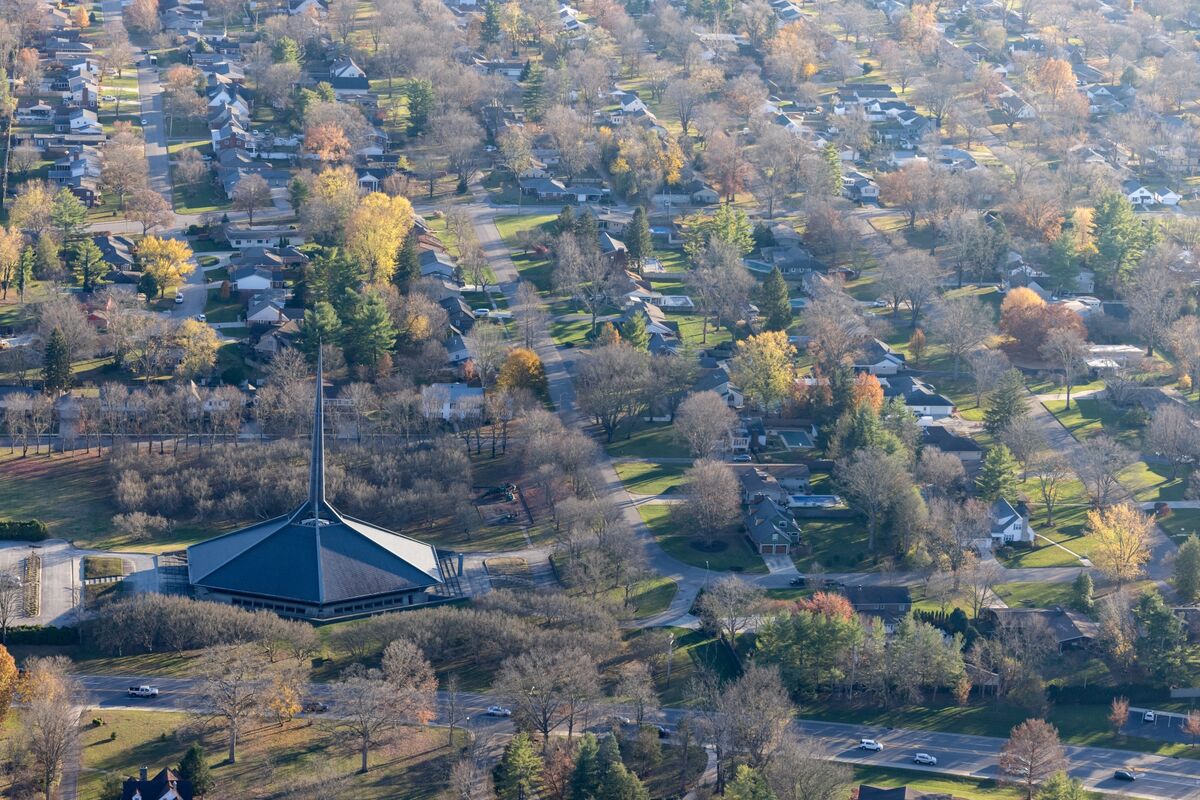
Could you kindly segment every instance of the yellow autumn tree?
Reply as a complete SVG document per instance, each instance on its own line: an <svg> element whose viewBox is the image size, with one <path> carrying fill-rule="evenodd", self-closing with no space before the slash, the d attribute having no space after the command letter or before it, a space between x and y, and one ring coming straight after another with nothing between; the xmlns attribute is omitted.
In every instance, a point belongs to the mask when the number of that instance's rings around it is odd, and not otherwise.
<svg viewBox="0 0 1200 800"><path fill-rule="evenodd" d="M190 379L208 372L215 366L220 343L216 331L209 325L193 319L187 319L182 322L176 331L175 342L181 353L180 361L175 371L181 378Z"/></svg>
<svg viewBox="0 0 1200 800"><path fill-rule="evenodd" d="M1092 539L1091 562L1105 575L1120 585L1138 578L1150 556L1149 546L1153 533L1153 523L1147 515L1133 505L1126 503L1106 509L1089 511L1087 519L1088 536Z"/></svg>
<svg viewBox="0 0 1200 800"><path fill-rule="evenodd" d="M497 386L503 390L526 389L539 397L545 397L548 392L547 380L544 368L539 356L532 350L525 348L514 348L509 354L502 366L498 375Z"/></svg>
<svg viewBox="0 0 1200 800"><path fill-rule="evenodd" d="M144 271L154 276L160 290L161 297L167 288L181 283L190 270L193 253L189 245L182 240L149 236L140 243L138 250L138 258Z"/></svg>
<svg viewBox="0 0 1200 800"><path fill-rule="evenodd" d="M789 395L795 374L794 364L797 352L784 331L772 331L752 336L742 341L738 346L737 354L731 363L735 379L749 397L754 399L763 410L773 410Z"/></svg>
<svg viewBox="0 0 1200 800"><path fill-rule="evenodd" d="M351 214L347 224L346 239L347 251L365 267L368 281L379 284L389 283L395 271L397 254L414 221L413 209L405 197L391 197L378 191L367 195Z"/></svg>

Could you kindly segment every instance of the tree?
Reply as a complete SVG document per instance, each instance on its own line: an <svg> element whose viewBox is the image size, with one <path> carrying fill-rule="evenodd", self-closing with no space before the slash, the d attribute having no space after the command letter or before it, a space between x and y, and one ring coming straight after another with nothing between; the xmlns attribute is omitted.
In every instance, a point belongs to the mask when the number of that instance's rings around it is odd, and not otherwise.
<svg viewBox="0 0 1200 800"><path fill-rule="evenodd" d="M591 315L591 331L595 332L599 313L615 299L624 276L612 260L605 258L590 241L581 241L571 234L559 237L557 246L553 282L557 291L570 297Z"/></svg>
<svg viewBox="0 0 1200 800"><path fill-rule="evenodd" d="M1188 605L1200 601L1200 539L1193 533L1179 548L1173 567L1173 584L1181 600Z"/></svg>
<svg viewBox="0 0 1200 800"><path fill-rule="evenodd" d="M508 391L524 389L532 393L535 397L544 398L548 397L548 388L544 368L538 355L533 351L526 348L514 348L509 353L500 369L496 384L498 389Z"/></svg>
<svg viewBox="0 0 1200 800"><path fill-rule="evenodd" d="M789 290L780 270L777 265L763 282L760 293L760 312L765 318L765 328L769 331L783 331L790 327L792 320L792 311L789 296Z"/></svg>
<svg viewBox="0 0 1200 800"><path fill-rule="evenodd" d="M169 226L175 220L170 203L158 192L149 188L136 190L130 198L126 206L126 217L136 222L142 226L142 235L146 236L150 231L156 228Z"/></svg>
<svg viewBox="0 0 1200 800"><path fill-rule="evenodd" d="M1040 349L1042 356L1056 365L1063 373L1063 378L1066 389L1066 408L1070 409L1070 392L1076 380L1085 370L1090 351L1084 338L1075 328L1057 328L1050 331Z"/></svg>
<svg viewBox="0 0 1200 800"><path fill-rule="evenodd" d="M1094 606L1094 585L1091 577L1085 570L1081 570L1072 585L1072 603L1075 608L1082 613L1091 613Z"/></svg>
<svg viewBox="0 0 1200 800"><path fill-rule="evenodd" d="M43 377L43 388L49 394L56 396L69 389L72 381L71 364L65 339L60 329L54 328L46 344L42 369Z"/></svg>
<svg viewBox="0 0 1200 800"><path fill-rule="evenodd" d="M433 84L428 79L412 79L406 87L405 92L409 115L408 130L409 136L418 136L426 131L435 100Z"/></svg>
<svg viewBox="0 0 1200 800"><path fill-rule="evenodd" d="M743 764L737 767L734 775L734 779L727 784L724 796L732 800L775 800L775 796L770 789L766 779L761 772L753 769L747 765Z"/></svg>
<svg viewBox="0 0 1200 800"><path fill-rule="evenodd" d="M8 290L14 279L21 261L24 240L20 230L14 227L5 228L0 226L0 293L0 299L7 299Z"/></svg>
<svg viewBox="0 0 1200 800"><path fill-rule="evenodd" d="M697 460L684 474L681 492L685 501L672 507L672 514L683 530L688 530L700 538L705 546L712 547L716 541L727 534L738 517L740 506L738 483L731 468L725 463L707 458Z"/></svg>
<svg viewBox="0 0 1200 800"><path fill-rule="evenodd" d="M868 549L874 551L878 536L887 516L905 493L912 491L912 483L902 454L896 453L887 453L877 448L869 447L856 450L836 464L834 475L835 481L846 495L851 506L866 516L868 529Z"/></svg>
<svg viewBox="0 0 1200 800"><path fill-rule="evenodd" d="M1137 661L1146 675L1159 685L1176 686L1189 676L1189 665L1193 649L1189 644L1187 631L1182 621L1164 601L1162 596L1155 589L1143 593L1139 596L1133 609L1133 621L1138 634L1135 643Z"/></svg>
<svg viewBox="0 0 1200 800"><path fill-rule="evenodd" d="M215 329L206 323L193 319L186 319L181 322L176 330L174 340L180 356L175 372L182 378L191 379L210 372L216 364L218 351L220 347L220 339Z"/></svg>
<svg viewBox="0 0 1200 800"><path fill-rule="evenodd" d="M737 415L720 395L711 391L690 393L680 405L675 418L673 429L676 436L684 441L694 458L713 458L728 440L729 432L737 422Z"/></svg>
<svg viewBox="0 0 1200 800"><path fill-rule="evenodd" d="M1027 395L1022 375L1018 370L1010 369L1000 377L998 384L989 396L985 410L984 429L993 436L997 436L1015 422L1028 414Z"/></svg>
<svg viewBox="0 0 1200 800"><path fill-rule="evenodd" d="M845 795L846 789L852 784L853 774L850 765L830 761L825 758L819 743L806 739L785 742L766 768L766 775L769 786L776 800L838 800Z"/></svg>
<svg viewBox="0 0 1200 800"><path fill-rule="evenodd" d="M1161 348L1166 345L1170 326L1181 315L1186 299L1186 294L1176 276L1168 266L1155 259L1146 258L1134 272L1131 279L1121 287L1121 296L1125 301L1130 313L1130 327L1143 339L1148 357L1153 355L1156 348Z"/></svg>
<svg viewBox="0 0 1200 800"><path fill-rule="evenodd" d="M650 668L644 661L633 661L622 666L620 680L615 691L616 695L624 699L635 707L634 719L637 725L641 726L647 712L652 712L658 709L659 702Z"/></svg>
<svg viewBox="0 0 1200 800"><path fill-rule="evenodd" d="M569 784L569 797L574 798L596 797L600 789L601 771L600 748L595 735L589 732L582 737L574 760L574 765Z"/></svg>
<svg viewBox="0 0 1200 800"><path fill-rule="evenodd" d="M24 613L24 590L20 576L16 569L0 572L0 644L6 644L8 630L12 622Z"/></svg>
<svg viewBox="0 0 1200 800"><path fill-rule="evenodd" d="M348 318L344 322L344 332L342 340L348 358L352 363L374 369L395 346L396 332L383 297L379 292L369 288L353 296Z"/></svg>
<svg viewBox="0 0 1200 800"><path fill-rule="evenodd" d="M168 286L174 286L181 282L190 270L193 253L188 244L183 240L148 236L140 242L138 249L138 259L145 272L153 276L159 289L160 296L165 293Z"/></svg>
<svg viewBox="0 0 1200 800"><path fill-rule="evenodd" d="M758 610L759 605L764 596L762 590L757 587L747 583L737 576L730 575L720 579L705 589L697 604L698 615L706 628L716 633L728 643L730 647L736 648L738 636L745 630Z"/></svg>
<svg viewBox="0 0 1200 800"><path fill-rule="evenodd" d="M645 320L643 316L635 313L631 315L622 322L619 329L621 340L630 346L641 351L648 350L650 339Z"/></svg>
<svg viewBox="0 0 1200 800"><path fill-rule="evenodd" d="M68 755L74 748L78 738L80 709L77 702L83 690L69 672L70 663L64 656L46 658L31 658L25 661L25 677L21 684L20 698L23 704L19 728L22 744L27 750L34 785L46 800L55 796L54 787L59 782Z"/></svg>
<svg viewBox="0 0 1200 800"><path fill-rule="evenodd" d="M1114 495L1122 491L1122 486L1115 475L1135 460L1134 454L1111 437L1103 434L1086 439L1076 453L1073 466L1088 492L1094 507L1101 508L1108 506Z"/></svg>
<svg viewBox="0 0 1200 800"><path fill-rule="evenodd" d="M1064 230L1052 244L1045 264L1044 270L1051 280L1051 288L1058 293L1074 291L1080 272L1079 255L1077 245L1077 236L1071 231Z"/></svg>
<svg viewBox="0 0 1200 800"><path fill-rule="evenodd" d="M1091 552L1091 559L1096 568L1120 586L1135 579L1142 574L1142 568L1150 556L1149 546L1153 536L1153 522L1137 508L1130 504L1120 504L1107 509L1095 509L1088 512L1088 533L1094 540Z"/></svg>
<svg viewBox="0 0 1200 800"><path fill-rule="evenodd" d="M541 756L535 750L528 734L522 732L513 737L505 748L500 761L495 769L493 778L497 797L501 800L528 800L535 797L539 787L543 763Z"/></svg>
<svg viewBox="0 0 1200 800"><path fill-rule="evenodd" d="M1129 720L1129 699L1123 696L1117 696L1112 699L1108 721L1114 733L1119 734L1124 726Z"/></svg>
<svg viewBox="0 0 1200 800"><path fill-rule="evenodd" d="M367 195L350 215L346 230L346 247L348 254L357 259L366 270L366 276L369 281L381 285L391 282L396 266L397 255L404 240L413 226L414 216L410 202L405 197L390 197L384 193L374 192Z"/></svg>
<svg viewBox="0 0 1200 800"><path fill-rule="evenodd" d="M639 275L647 259L653 255L653 245L648 218L644 207L640 205L635 210L631 221L624 233L624 242L627 248L628 258L634 265Z"/></svg>
<svg viewBox="0 0 1200 800"><path fill-rule="evenodd" d="M741 342L731 365L734 377L743 390L762 408L767 411L778 408L782 400L790 394L793 380L796 352L783 331L769 331L749 337Z"/></svg>
<svg viewBox="0 0 1200 800"><path fill-rule="evenodd" d="M944 298L934 306L926 326L936 342L943 345L953 360L953 376L957 379L963 359L985 345L996 333L991 311L974 295L962 295L952 298Z"/></svg>
<svg viewBox="0 0 1200 800"><path fill-rule="evenodd" d="M68 244L78 238L86 223L87 209L71 190L65 187L54 194L50 212L50 220L61 241Z"/></svg>
<svg viewBox="0 0 1200 800"><path fill-rule="evenodd" d="M332 685L332 696L340 713L330 723L335 731L343 735L355 745L360 755L360 773L366 773L369 768L369 750L389 740L403 720L401 706L395 690L377 670L356 672Z"/></svg>
<svg viewBox="0 0 1200 800"><path fill-rule="evenodd" d="M201 796L209 794L215 787L215 782L210 771L207 758L201 745L194 742L189 748L180 762L176 770L180 778L191 783L194 794Z"/></svg>
<svg viewBox="0 0 1200 800"><path fill-rule="evenodd" d="M174 165L175 169L174 176L180 183L191 185L199 183L208 173L209 169L198 149L188 147L178 152Z"/></svg>
<svg viewBox="0 0 1200 800"><path fill-rule="evenodd" d="M988 449L978 478L976 482L980 497L989 502L1001 499L1015 498L1018 489L1017 464L1009 448L1002 443Z"/></svg>
<svg viewBox="0 0 1200 800"><path fill-rule="evenodd" d="M5 646L0 646L0 720L7 720L9 712L18 693L18 689L21 677L14 659Z"/></svg>
<svg viewBox="0 0 1200 800"><path fill-rule="evenodd" d="M263 678L267 665L265 659L246 647L228 646L207 649L201 669L201 682L196 693L205 711L199 713L209 718L218 720L226 727L228 746L228 764L236 763L237 746L240 735L250 721L262 715L267 702L268 684Z"/></svg>
<svg viewBox="0 0 1200 800"><path fill-rule="evenodd" d="M126 196L136 190L145 186L148 178L148 167L145 157L144 141L130 128L118 129L124 123L117 123L118 130L101 149L101 171L100 180L102 188L106 191L116 195L119 209L124 210Z"/></svg>
<svg viewBox="0 0 1200 800"><path fill-rule="evenodd" d="M252 173L241 178L237 183L232 191L231 200L235 209L246 214L249 225L253 225L255 212L259 209L269 207L271 203L271 189L264 177L258 174Z"/></svg>
<svg viewBox="0 0 1200 800"><path fill-rule="evenodd" d="M1114 191L1110 191L1101 195L1096 203L1091 222L1091 234L1097 251L1094 258L1096 276L1105 286L1114 287L1122 284L1140 261L1144 253L1155 240L1155 229L1136 217L1132 204L1124 195Z"/></svg>
<svg viewBox="0 0 1200 800"><path fill-rule="evenodd" d="M16 265L13 283L17 291L20 302L24 304L25 293L33 281L34 268L36 257L34 251L31 247L26 247L22 250L20 258Z"/></svg>
<svg viewBox="0 0 1200 800"><path fill-rule="evenodd" d="M1027 800L1032 800L1039 785L1048 778L1065 767L1066 762L1056 727L1040 719L1029 719L1012 729L1009 739L1002 749L999 762L1001 771L1015 782L1024 787Z"/></svg>
<svg viewBox="0 0 1200 800"><path fill-rule="evenodd" d="M1178 368L1189 378L1192 392L1200 391L1200 316L1188 315L1177 320L1168 328L1167 339L1168 345L1177 363ZM0 259L0 272L4 267L4 261ZM0 239L0 245L4 240Z"/></svg>
<svg viewBox="0 0 1200 800"><path fill-rule="evenodd" d="M744 211L734 207L728 203L724 203L710 216L694 215L684 219L685 236L684 249L693 262L698 262L702 253L715 241L731 245L736 251L739 258L751 252L754 248L753 227Z"/></svg>
<svg viewBox="0 0 1200 800"><path fill-rule="evenodd" d="M1172 403L1166 403L1155 408L1145 434L1145 448L1171 464L1171 479L1177 478L1180 466L1200 458L1200 430L1195 427L1187 410L1182 406Z"/></svg>
<svg viewBox="0 0 1200 800"><path fill-rule="evenodd" d="M1037 800L1085 800L1090 795L1080 780L1069 776L1064 772L1060 771L1055 773L1042 785L1037 794Z"/></svg>
<svg viewBox="0 0 1200 800"><path fill-rule="evenodd" d="M1072 476L1070 466L1061 454L1053 452L1044 452L1035 456L1030 462L1029 470L1035 479L1046 510L1046 525L1053 526L1054 510L1067 482Z"/></svg>
<svg viewBox="0 0 1200 800"><path fill-rule="evenodd" d="M622 422L637 412L646 398L646 391L650 378L650 355L621 342L596 348L578 362L576 381L577 397L581 410L593 417L606 433L607 440L611 442Z"/></svg>
<svg viewBox="0 0 1200 800"><path fill-rule="evenodd" d="M741 677L724 691L720 703L720 710L728 719L731 746L733 750L745 753L751 767L762 768L769 764L781 746L793 721L794 710L777 667L753 663L743 673Z"/></svg>

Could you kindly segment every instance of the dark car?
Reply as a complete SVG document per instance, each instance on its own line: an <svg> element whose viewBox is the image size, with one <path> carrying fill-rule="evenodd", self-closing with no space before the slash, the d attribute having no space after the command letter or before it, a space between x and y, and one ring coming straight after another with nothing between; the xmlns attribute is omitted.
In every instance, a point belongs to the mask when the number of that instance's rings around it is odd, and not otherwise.
<svg viewBox="0 0 1200 800"><path fill-rule="evenodd" d="M310 701L304 704L303 709L304 713L323 713L328 711L328 706L326 703L319 701Z"/></svg>
<svg viewBox="0 0 1200 800"><path fill-rule="evenodd" d="M790 580L790 585L794 587L805 587L807 584L807 578L804 576L799 576L794 578Z"/></svg>
<svg viewBox="0 0 1200 800"><path fill-rule="evenodd" d="M1136 775L1132 770L1124 769L1119 769L1114 772L1114 779L1128 781L1132 781L1136 780Z"/></svg>

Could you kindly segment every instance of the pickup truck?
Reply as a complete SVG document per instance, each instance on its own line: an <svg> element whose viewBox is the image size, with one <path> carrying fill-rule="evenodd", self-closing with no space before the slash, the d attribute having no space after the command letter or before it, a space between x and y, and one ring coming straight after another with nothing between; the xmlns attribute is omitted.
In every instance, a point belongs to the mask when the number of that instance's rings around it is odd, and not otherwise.
<svg viewBox="0 0 1200 800"><path fill-rule="evenodd" d="M150 698L159 696L159 688L146 685L129 687L127 696L143 698Z"/></svg>

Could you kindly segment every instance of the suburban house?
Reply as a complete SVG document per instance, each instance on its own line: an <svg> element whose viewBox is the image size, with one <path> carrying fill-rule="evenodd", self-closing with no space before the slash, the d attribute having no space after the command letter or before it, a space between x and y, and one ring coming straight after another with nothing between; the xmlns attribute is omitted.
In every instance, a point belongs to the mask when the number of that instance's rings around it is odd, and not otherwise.
<svg viewBox="0 0 1200 800"><path fill-rule="evenodd" d="M282 326L290 320L300 321L303 317L303 311L299 309L290 309L286 307L286 300L281 293L265 292L251 297L248 304L245 319L246 324L250 326Z"/></svg>
<svg viewBox="0 0 1200 800"><path fill-rule="evenodd" d="M999 498L992 505L990 511L990 518L991 522L990 533L991 543L997 546L1014 543L1032 543L1034 539L1034 531L1030 525L1027 513L1020 511L1004 498Z"/></svg>
<svg viewBox="0 0 1200 800"><path fill-rule="evenodd" d="M844 588L843 593L857 612L890 618L899 618L910 612L913 607L909 587L901 585L855 585Z"/></svg>
<svg viewBox="0 0 1200 800"><path fill-rule="evenodd" d="M295 228L253 228L231 224L224 227L224 236L231 248L239 250L255 247L264 247L268 248L284 245L297 245L306 243L305 233Z"/></svg>
<svg viewBox="0 0 1200 800"><path fill-rule="evenodd" d="M1099 637L1099 624L1079 613L1058 607L1048 609L1026 608L985 608L986 615L997 625L1002 621L1018 625L1035 624L1033 620L1040 620L1051 633L1055 640L1060 653L1068 648L1085 646Z"/></svg>
<svg viewBox="0 0 1200 800"><path fill-rule="evenodd" d="M929 425L922 428L922 444L926 447L932 447L955 456L964 462L979 462L982 458L984 448L970 436L956 433L941 425Z"/></svg>
<svg viewBox="0 0 1200 800"><path fill-rule="evenodd" d="M738 479L741 486L742 502L748 505L752 505L765 497L776 501L781 504L786 504L790 493L776 478L770 471L760 467L752 467L738 471Z"/></svg>
<svg viewBox="0 0 1200 800"><path fill-rule="evenodd" d="M744 523L747 535L753 548L761 555L787 555L800 543L802 528L785 508L769 497L762 497L750 505L744 515Z"/></svg>
<svg viewBox="0 0 1200 800"><path fill-rule="evenodd" d="M448 422L460 419L466 414L479 411L482 407L484 392L481 387L471 387L462 383L436 383L421 387L421 395L424 414L427 418L438 418Z"/></svg>
<svg viewBox="0 0 1200 800"><path fill-rule="evenodd" d="M884 395L887 399L902 397L907 407L919 418L943 419L952 416L955 410L954 402L937 392L933 387L917 378L910 376L896 375L882 379Z"/></svg>
<svg viewBox="0 0 1200 800"><path fill-rule="evenodd" d="M772 470L771 474L779 484L784 489L790 494L808 494L810 490L811 473L808 467L802 464L786 466L782 468Z"/></svg>
<svg viewBox="0 0 1200 800"><path fill-rule="evenodd" d="M169 768L165 768L152 778L148 778L148 768L141 767L138 778L126 778L122 787L121 800L193 800L193 791L190 781L181 778Z"/></svg>
<svg viewBox="0 0 1200 800"><path fill-rule="evenodd" d="M728 372L722 366L708 371L701 376L692 387L692 392L712 391L721 396L729 407L737 409L742 408L744 401L744 396L742 390L734 384Z"/></svg>
<svg viewBox="0 0 1200 800"><path fill-rule="evenodd" d="M904 369L906 360L904 355L879 339L873 339L864 346L863 351L854 364L854 369L866 371L875 376L885 375L894 375Z"/></svg>
<svg viewBox="0 0 1200 800"><path fill-rule="evenodd" d="M238 293L256 293L271 289L273 284L272 271L264 267L247 265L236 270L230 274L230 281Z"/></svg>
<svg viewBox="0 0 1200 800"><path fill-rule="evenodd" d="M521 179L519 183L522 195L535 198L540 201L584 203L600 201L607 193L600 186L588 185L573 185L568 187L559 180L542 178Z"/></svg>

